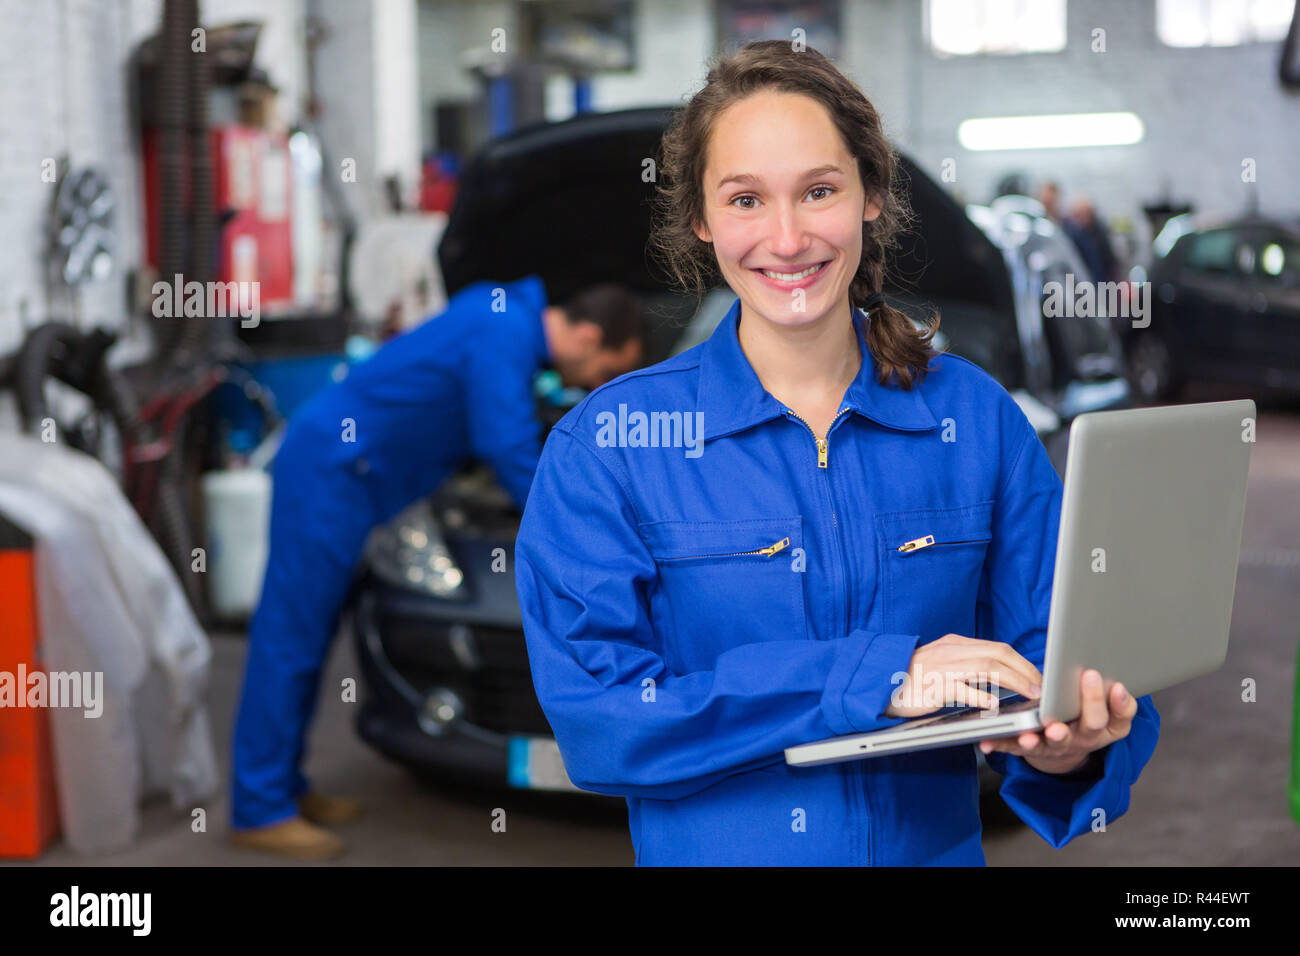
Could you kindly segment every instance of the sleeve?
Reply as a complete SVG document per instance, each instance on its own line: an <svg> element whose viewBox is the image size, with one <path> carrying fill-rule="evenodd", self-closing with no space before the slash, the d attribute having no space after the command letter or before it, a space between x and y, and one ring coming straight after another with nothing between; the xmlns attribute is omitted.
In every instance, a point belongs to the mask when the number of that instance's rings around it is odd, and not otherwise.
<svg viewBox="0 0 1300 956"><path fill-rule="evenodd" d="M712 669L675 674L666 664L661 625L649 617L647 592L658 578L656 565L639 534L637 513L624 485L588 445L557 427L549 435L516 544L517 586L534 685L571 780L582 789L617 796L677 799L703 789L727 776L779 761L786 747L835 735L890 727L902 719L882 716L890 701L892 674L907 669L919 637L859 631L832 640L775 640L736 646L717 656ZM675 622L672 641L690 641L689 622Z"/></svg>
<svg viewBox="0 0 1300 956"><path fill-rule="evenodd" d="M542 430L537 414L533 386L536 365L523 341L510 341L510 335L493 332L470 344L467 384L467 401L471 448L476 458L486 462L493 468L498 480L522 510L525 505L539 458ZM489 314L488 319L499 319L499 315Z"/></svg>
<svg viewBox="0 0 1300 956"><path fill-rule="evenodd" d="M1041 670L1043 666L1063 486L1033 428L1024 421L1025 436L994 508L993 532L981 586L977 638L1005 641ZM1090 755L1089 762L1071 774L1051 774L1038 771L1020 756L995 751L985 756L990 766L1004 777L1000 793L1007 804L1027 824L1056 849L1093 828L1096 819L1108 825L1127 811L1131 788L1155 749L1161 720L1149 695L1140 697L1129 735Z"/></svg>

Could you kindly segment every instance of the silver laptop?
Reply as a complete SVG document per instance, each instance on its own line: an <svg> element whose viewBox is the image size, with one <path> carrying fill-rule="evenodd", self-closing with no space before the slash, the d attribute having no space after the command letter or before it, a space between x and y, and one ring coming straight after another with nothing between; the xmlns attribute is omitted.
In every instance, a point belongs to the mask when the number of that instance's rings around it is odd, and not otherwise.
<svg viewBox="0 0 1300 956"><path fill-rule="evenodd" d="M1256 412L1253 400L1233 401L1082 414L1073 422L1070 434L1040 698L1032 701L1005 691L997 707L952 707L878 731L837 737L785 749L788 765L809 766L885 754L965 744L1037 730L1054 721L1073 721L1080 713L1079 680L1084 669L1098 669L1107 685L1117 680L1138 697L1219 669L1226 657Z"/></svg>

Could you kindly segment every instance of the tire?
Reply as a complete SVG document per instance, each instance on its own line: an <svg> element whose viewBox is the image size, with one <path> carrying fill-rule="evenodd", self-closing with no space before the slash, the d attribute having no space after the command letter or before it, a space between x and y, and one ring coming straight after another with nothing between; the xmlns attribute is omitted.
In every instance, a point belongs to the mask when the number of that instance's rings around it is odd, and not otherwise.
<svg viewBox="0 0 1300 956"><path fill-rule="evenodd" d="M1134 337L1127 351L1126 364L1131 389L1135 398L1143 404L1150 404L1175 398L1182 388L1184 382L1175 354L1164 337L1157 334L1145 334Z"/></svg>

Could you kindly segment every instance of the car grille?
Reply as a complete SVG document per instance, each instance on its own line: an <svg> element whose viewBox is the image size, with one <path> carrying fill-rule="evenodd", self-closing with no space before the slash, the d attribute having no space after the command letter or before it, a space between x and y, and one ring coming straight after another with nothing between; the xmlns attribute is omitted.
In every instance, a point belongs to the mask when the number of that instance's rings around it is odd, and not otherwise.
<svg viewBox="0 0 1300 956"><path fill-rule="evenodd" d="M422 695L442 687L453 691L465 702L466 718L473 724L502 734L552 734L534 691L523 634L521 630L477 625L455 625L474 650L469 663L454 650L450 623L382 614L378 622L381 642L393 668Z"/></svg>

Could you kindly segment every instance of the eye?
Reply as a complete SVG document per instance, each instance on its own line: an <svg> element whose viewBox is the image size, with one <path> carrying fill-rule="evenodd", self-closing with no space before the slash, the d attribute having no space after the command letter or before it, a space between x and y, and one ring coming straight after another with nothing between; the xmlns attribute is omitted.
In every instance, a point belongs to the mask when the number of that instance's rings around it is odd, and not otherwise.
<svg viewBox="0 0 1300 956"><path fill-rule="evenodd" d="M818 192L823 192L828 196L834 191L833 187L826 185L820 185L810 189L808 194L811 195Z"/></svg>
<svg viewBox="0 0 1300 956"><path fill-rule="evenodd" d="M729 204L733 205L740 201L745 200L757 201L755 196L748 194L738 196L732 199ZM753 209L755 206L743 206L740 208L749 209Z"/></svg>

